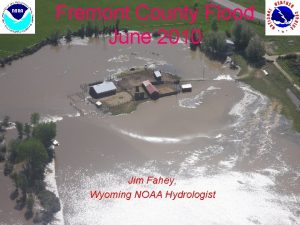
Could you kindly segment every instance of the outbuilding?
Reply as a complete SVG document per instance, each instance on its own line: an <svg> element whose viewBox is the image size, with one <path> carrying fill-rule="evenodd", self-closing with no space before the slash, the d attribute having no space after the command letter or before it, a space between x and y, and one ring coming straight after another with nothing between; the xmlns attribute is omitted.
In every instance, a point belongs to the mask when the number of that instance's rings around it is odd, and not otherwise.
<svg viewBox="0 0 300 225"><path fill-rule="evenodd" d="M181 86L182 92L192 92L192 85L190 84L182 84Z"/></svg>
<svg viewBox="0 0 300 225"><path fill-rule="evenodd" d="M154 72L154 76L156 80L161 81L162 77L161 72L159 70L155 70Z"/></svg>
<svg viewBox="0 0 300 225"><path fill-rule="evenodd" d="M105 80L105 82L95 85L91 86L89 92L92 97L97 99L98 98L104 97L116 94L117 88L113 82L106 82Z"/></svg>
<svg viewBox="0 0 300 225"><path fill-rule="evenodd" d="M101 108L102 104L103 103L99 101L98 100L95 104L97 108Z"/></svg>
<svg viewBox="0 0 300 225"><path fill-rule="evenodd" d="M142 84L145 89L145 90L151 98L155 100L159 98L159 92L157 88L148 80L145 81L144 80Z"/></svg>

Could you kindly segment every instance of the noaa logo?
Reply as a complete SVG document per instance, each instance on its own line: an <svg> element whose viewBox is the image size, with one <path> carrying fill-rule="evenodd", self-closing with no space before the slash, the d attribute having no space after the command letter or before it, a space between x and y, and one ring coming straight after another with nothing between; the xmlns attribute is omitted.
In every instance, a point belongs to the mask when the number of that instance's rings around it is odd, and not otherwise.
<svg viewBox="0 0 300 225"><path fill-rule="evenodd" d="M299 9L296 4L291 1L272 1L271 5L266 4L266 34L269 35L298 35L298 32L294 32L300 27L298 26L299 20Z"/></svg>
<svg viewBox="0 0 300 225"><path fill-rule="evenodd" d="M33 23L33 15L32 11L30 7L24 3L20 2L16 2L9 4L4 10L2 15L2 19L3 23L8 30L14 33L22 33L29 29L30 27Z"/></svg>

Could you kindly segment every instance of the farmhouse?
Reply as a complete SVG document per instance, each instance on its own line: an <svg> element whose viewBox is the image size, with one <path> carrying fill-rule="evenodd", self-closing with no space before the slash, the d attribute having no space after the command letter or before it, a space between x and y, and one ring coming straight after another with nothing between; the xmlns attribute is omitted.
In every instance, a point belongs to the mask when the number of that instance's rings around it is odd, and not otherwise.
<svg viewBox="0 0 300 225"><path fill-rule="evenodd" d="M159 98L159 92L155 86L153 85L152 84L149 80L146 80L145 82L144 80L142 84L148 94L151 98L155 100Z"/></svg>
<svg viewBox="0 0 300 225"><path fill-rule="evenodd" d="M90 95L94 98L100 98L116 94L117 89L114 83L112 82L104 82L99 84L91 86L89 91Z"/></svg>

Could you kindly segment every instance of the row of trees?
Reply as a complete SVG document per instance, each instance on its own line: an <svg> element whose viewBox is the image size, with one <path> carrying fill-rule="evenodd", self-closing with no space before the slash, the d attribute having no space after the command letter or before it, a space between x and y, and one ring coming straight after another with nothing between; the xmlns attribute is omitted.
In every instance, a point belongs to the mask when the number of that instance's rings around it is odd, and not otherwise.
<svg viewBox="0 0 300 225"><path fill-rule="evenodd" d="M32 218L34 214L34 210L33 210L36 199L38 199L44 210L40 212L36 212L34 219L35 222L39 222L48 223L52 218L54 213L60 210L60 205L59 200L53 193L48 191L45 189L44 176L46 165L51 162L54 156L53 148L51 148L52 141L56 135L56 123L40 123L40 118L39 114L35 113L30 116L31 118L30 123L15 122L18 135L18 137L10 142L8 146L8 150L6 154L6 159L4 172L5 176L10 175L15 185L15 189L11 196L12 200L16 200L16 208L19 209L26 207L25 217L28 219Z"/></svg>
<svg viewBox="0 0 300 225"><path fill-rule="evenodd" d="M265 54L265 48L264 43L261 39L245 22L241 21L237 21L233 26L232 31L232 37L236 47L236 50L243 54L248 60L251 63L255 64L259 64L263 61L263 57Z"/></svg>
<svg viewBox="0 0 300 225"><path fill-rule="evenodd" d="M223 60L228 54L228 51L230 51L230 45L225 40L231 37L234 43L235 51L245 56L248 61L253 64L260 64L263 60L263 56L265 55L265 51L264 42L260 38L245 22L241 21L236 21L233 25L231 32L227 31L225 32L219 31L217 21L213 19L211 26L211 32L207 33L204 37L201 46L201 50L211 58Z"/></svg>
<svg viewBox="0 0 300 225"><path fill-rule="evenodd" d="M104 35L108 34L111 35L115 30L119 31L120 30L119 25L120 27L120 20L118 19L114 25L110 25L108 26L103 24L101 30L99 24L93 24L89 21L86 25L82 25L78 30L74 31L72 31L69 27L67 30L65 35L65 39L67 43L71 42L73 37L79 37L83 39L85 37L99 37L100 35ZM59 39L60 39L62 35L57 31L56 31L50 35L49 40L52 45L58 45L59 43ZM123 30L126 32L129 30L125 29Z"/></svg>

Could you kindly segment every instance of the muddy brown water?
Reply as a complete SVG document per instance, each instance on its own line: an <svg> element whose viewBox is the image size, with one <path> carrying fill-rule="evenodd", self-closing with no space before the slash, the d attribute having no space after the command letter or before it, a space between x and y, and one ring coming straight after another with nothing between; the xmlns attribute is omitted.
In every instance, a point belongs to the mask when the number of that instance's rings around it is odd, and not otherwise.
<svg viewBox="0 0 300 225"><path fill-rule="evenodd" d="M39 112L44 118L57 119L59 146L56 151L56 179L59 195L63 206L64 224L68 225L103 224L139 225L158 224L206 224L263 224L269 225L300 224L299 199L300 170L299 165L299 135L290 130L290 122L278 114L268 98L253 90L247 85L231 80L227 75L234 77L235 72L227 69L219 63L210 61L198 52L191 52L186 45L170 46L158 46L153 43L149 46L108 46L102 39L89 41L76 39L71 46L63 45L57 48L47 46L35 54L13 63L13 65L0 70L0 116L10 115L13 120L27 121L31 112ZM126 115L113 116L100 114L93 106L82 103L88 115L79 117L77 112L70 104L70 97L80 92L80 85L111 77L114 73L134 67L153 64L177 74L186 79L198 79L204 77L207 81L193 81L193 92L164 98L139 105L136 111ZM128 201L121 199L98 201L90 198L88 194L90 190L114 191L134 191L140 188L146 188L152 190L167 190L166 186L130 186L125 183L132 175L145 177L149 175L176 177L176 185L171 190L217 190L216 200L202 202L184 199L174 201L149 199ZM19 220L25 225L22 214L12 209L12 203L7 199L0 204L1 219L0 224L12 224ZM12 188L6 178L1 178L7 189ZM61 220L55 224L63 224Z"/></svg>

